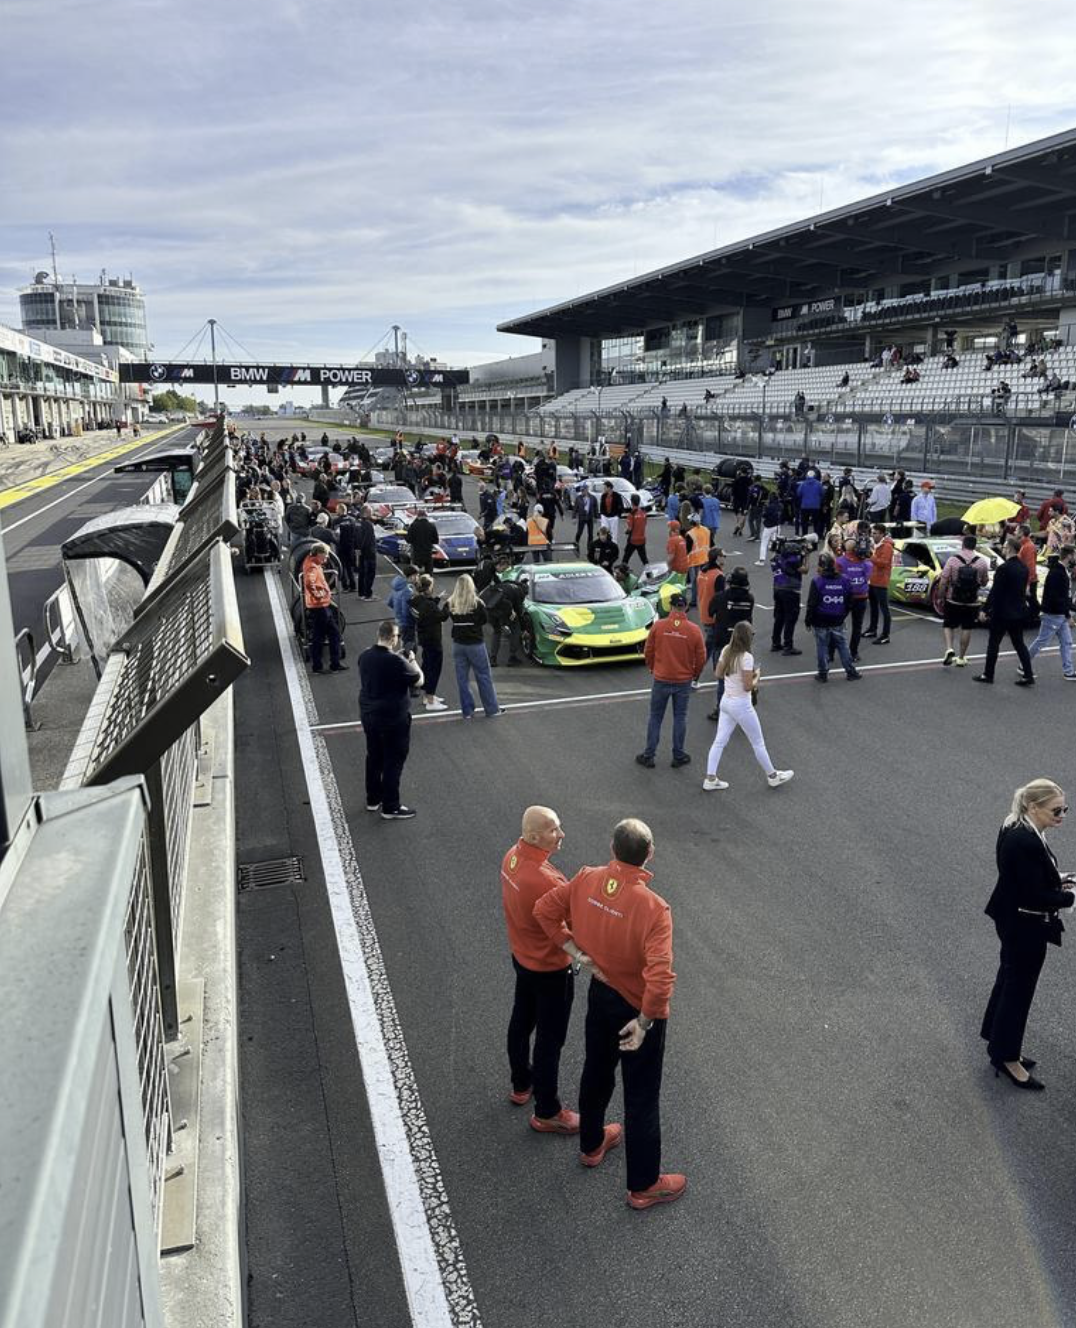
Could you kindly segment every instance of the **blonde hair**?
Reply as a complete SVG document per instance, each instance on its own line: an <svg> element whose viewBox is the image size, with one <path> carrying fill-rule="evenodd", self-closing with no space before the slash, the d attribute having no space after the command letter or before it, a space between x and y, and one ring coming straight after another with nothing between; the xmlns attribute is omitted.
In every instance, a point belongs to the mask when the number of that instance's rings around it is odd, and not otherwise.
<svg viewBox="0 0 1076 1328"><path fill-rule="evenodd" d="M1039 777L1016 789L1014 794L1010 812L1004 822L1005 827L1027 822L1027 815L1030 808L1040 806L1056 797L1063 797L1063 791L1057 783L1045 777Z"/></svg>
<svg viewBox="0 0 1076 1328"><path fill-rule="evenodd" d="M754 635L754 628L750 622L743 620L734 625L729 643L724 648L719 658L717 676L724 678L739 671L742 657L750 651Z"/></svg>
<svg viewBox="0 0 1076 1328"><path fill-rule="evenodd" d="M478 597L472 577L466 573L459 577L447 602L448 611L454 616L460 616L467 615L473 612L478 602Z"/></svg>

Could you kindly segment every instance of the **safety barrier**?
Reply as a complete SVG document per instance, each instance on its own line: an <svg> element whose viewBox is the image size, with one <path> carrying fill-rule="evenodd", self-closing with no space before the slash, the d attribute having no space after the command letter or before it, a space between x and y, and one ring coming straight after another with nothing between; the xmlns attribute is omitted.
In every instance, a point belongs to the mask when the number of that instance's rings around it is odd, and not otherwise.
<svg viewBox="0 0 1076 1328"><path fill-rule="evenodd" d="M144 789L131 778L106 788L39 795L20 842L0 863L0 997L6 1017L0 1023L0 1116L6 1161L0 1196L0 1324L5 1328L77 1328L89 1320L116 1328L161 1324L156 1222L165 1155L169 1142L164 1046L152 994L156 984L147 882Z"/></svg>

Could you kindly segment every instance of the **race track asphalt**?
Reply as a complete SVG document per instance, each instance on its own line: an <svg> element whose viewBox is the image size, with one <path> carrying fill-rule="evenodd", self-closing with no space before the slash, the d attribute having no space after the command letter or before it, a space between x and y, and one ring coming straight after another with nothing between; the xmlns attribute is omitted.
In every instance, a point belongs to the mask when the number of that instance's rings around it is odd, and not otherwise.
<svg viewBox="0 0 1076 1328"><path fill-rule="evenodd" d="M1070 787L1073 692L1062 682L1056 653L1042 656L1037 689L1012 687L1013 661L1003 657L993 689L974 685L970 669L940 668L940 627L920 614L899 615L890 648L864 646L865 681L815 684L809 654L792 660L760 651L765 673L759 712L774 761L797 772L789 786L769 791L742 735L735 735L722 768L729 791L701 791L713 689L692 697L687 768L669 769L669 718L656 770L637 767L647 712L644 667L495 671L504 716L417 718L403 788L417 819L392 825L364 812L362 734L352 727L322 729L481 1320L489 1328L529 1322L608 1326L650 1323L837 1328L970 1328L1076 1324L1072 1200L1076 1146L1068 1117L1076 1086L1069 950L1050 950L1026 1040L1049 1091L1023 1095L992 1076L977 1029L996 966L996 938L982 910L992 885L995 833L1016 785L1044 773ZM563 871L606 860L611 826L624 815L642 816L655 833L654 887L672 903L678 980L669 1028L663 1101L664 1166L687 1172L690 1189L680 1204L639 1214L625 1207L622 1154L585 1173L572 1140L533 1134L524 1111L510 1106L503 1044L512 986L500 908L498 866L527 804L555 806L568 834L557 860ZM316 1100L328 1142L317 1175L339 1216L341 1260L358 1259L356 1231L389 1241L364 1112L340 1109L359 1089L354 1044L322 906L308 899L306 996L311 1027L295 1037L318 1045L313 1067L244 1103L265 1128L247 1165L308 1166L281 1150L272 1119ZM258 791L268 769L288 785L292 817L301 817L301 782L261 577L240 578L241 605L256 667L236 686L240 708L261 735L239 734L253 792L240 827L267 857L300 835ZM265 1278L274 1249L305 1222L301 1175L284 1210L267 1187L247 1217L254 1235L252 1278ZM386 1249L383 1286L372 1272L352 1280L354 1322L403 1322ZM312 680L318 723L349 725L357 718L355 671ZM251 1315L255 1328L302 1322L302 1298L283 1285ZM564 1100L576 1103L585 995L581 985L561 1069ZM245 1079L252 1081L269 1015L246 1000ZM372 636L373 607L346 596L351 661ZM1054 836L1063 867L1076 867L1076 843L1069 827ZM262 938L242 925L239 945L246 974ZM316 1277L309 1263L294 1272L295 1292ZM450 665L440 691L456 705Z"/></svg>

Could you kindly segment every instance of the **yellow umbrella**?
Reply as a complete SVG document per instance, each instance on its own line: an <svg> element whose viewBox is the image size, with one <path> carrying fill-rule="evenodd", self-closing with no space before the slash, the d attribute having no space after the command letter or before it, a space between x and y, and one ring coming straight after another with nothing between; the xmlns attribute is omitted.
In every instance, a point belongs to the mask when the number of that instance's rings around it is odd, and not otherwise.
<svg viewBox="0 0 1076 1328"><path fill-rule="evenodd" d="M1012 500L1002 497L981 499L967 509L962 518L969 525L984 525L1000 523L1016 515L1020 507Z"/></svg>

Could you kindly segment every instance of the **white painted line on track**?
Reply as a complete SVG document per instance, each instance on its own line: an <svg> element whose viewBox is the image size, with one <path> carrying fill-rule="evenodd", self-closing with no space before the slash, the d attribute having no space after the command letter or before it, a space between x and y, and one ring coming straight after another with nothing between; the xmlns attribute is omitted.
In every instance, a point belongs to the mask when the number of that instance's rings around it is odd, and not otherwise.
<svg viewBox="0 0 1076 1328"><path fill-rule="evenodd" d="M306 677L300 674L290 618L277 577L266 580L310 803L381 1169L413 1328L481 1328L480 1319L384 966L383 959L328 754L309 718L312 709Z"/></svg>
<svg viewBox="0 0 1076 1328"><path fill-rule="evenodd" d="M12 523L5 523L0 518L0 524L5 534L9 534L24 524L39 517L56 506L103 479L112 477L110 471L102 475L96 476L70 490L33 512ZM138 450L128 457L116 458L118 462L125 464L148 454L153 450L162 446L163 440L157 438L144 449ZM100 463L105 466L111 463Z"/></svg>
<svg viewBox="0 0 1076 1328"><path fill-rule="evenodd" d="M648 697L652 690L649 685L641 688L615 690L592 694L571 695L503 703L505 710L509 713L561 705L586 704L606 701ZM883 672L890 673L933 666L943 667L937 655L921 659L856 665L858 672ZM461 709L425 713L422 709L412 713L412 721L434 723L461 716ZM768 683L815 678L816 668L777 674L763 673L763 682ZM359 720L334 723L310 725L312 731L326 733L362 730ZM701 682L697 691L716 689L717 681ZM1015 658L1015 650L1000 651L998 659ZM1058 647L1049 646L1040 651L1042 655L1057 653ZM967 656L969 661L986 659L984 652ZM832 671L840 674L844 670L837 664Z"/></svg>

